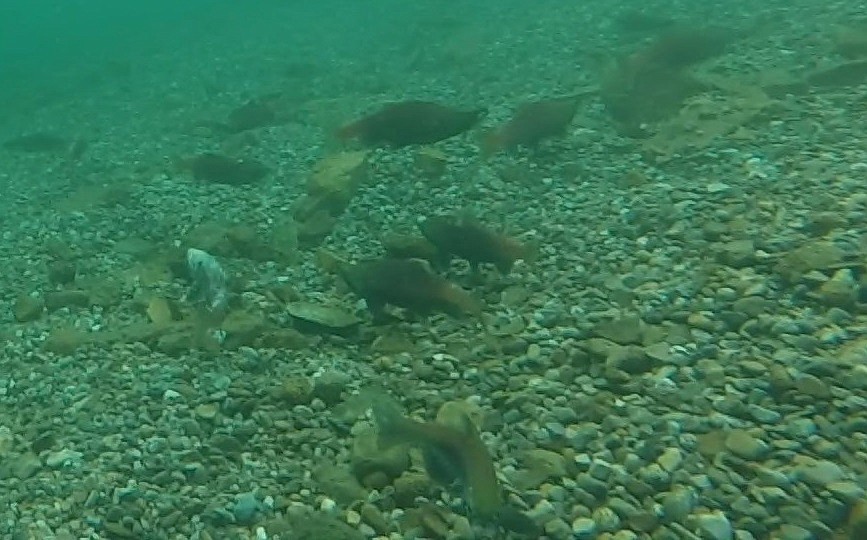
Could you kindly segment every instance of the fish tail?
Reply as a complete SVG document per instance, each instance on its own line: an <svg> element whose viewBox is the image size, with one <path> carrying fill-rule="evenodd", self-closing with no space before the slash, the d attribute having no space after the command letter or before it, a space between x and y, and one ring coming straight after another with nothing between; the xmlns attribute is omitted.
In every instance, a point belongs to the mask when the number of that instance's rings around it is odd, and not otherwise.
<svg viewBox="0 0 867 540"><path fill-rule="evenodd" d="M403 415L398 405L386 395L374 400L371 406L373 417L377 427L378 435L378 443L380 448L384 449L407 442L406 426L409 421Z"/></svg>
<svg viewBox="0 0 867 540"><path fill-rule="evenodd" d="M482 135L480 143L480 151L482 159L487 159L500 151L503 146L503 137L499 130L489 130Z"/></svg>
<svg viewBox="0 0 867 540"><path fill-rule="evenodd" d="M361 134L363 127L361 120L360 121L352 122L341 127L335 132L335 135L339 140L344 141L357 137Z"/></svg>

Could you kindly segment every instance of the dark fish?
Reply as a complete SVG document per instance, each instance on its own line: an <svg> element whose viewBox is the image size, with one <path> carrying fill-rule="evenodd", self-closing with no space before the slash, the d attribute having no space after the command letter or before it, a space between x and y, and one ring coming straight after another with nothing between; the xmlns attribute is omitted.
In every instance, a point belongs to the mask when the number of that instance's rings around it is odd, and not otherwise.
<svg viewBox="0 0 867 540"><path fill-rule="evenodd" d="M676 72L722 53L735 37L734 33L716 28L679 28L663 34L627 58L621 67L634 77L660 75L666 72Z"/></svg>
<svg viewBox="0 0 867 540"><path fill-rule="evenodd" d="M273 106L275 96L268 96L260 99L251 100L230 112L227 119L227 127L230 132L239 132L256 128L275 125L278 123L278 115Z"/></svg>
<svg viewBox="0 0 867 540"><path fill-rule="evenodd" d="M419 226L424 237L442 253L448 256L456 256L467 260L475 271L480 263L493 263L501 273L508 273L517 259L531 259L535 254L535 249L530 245L523 243L512 237L492 230L472 219L466 217L446 216L433 216L422 222Z"/></svg>
<svg viewBox="0 0 867 540"><path fill-rule="evenodd" d="M338 130L337 136L343 140L355 138L365 145L373 146L384 145L398 147L419 144L430 144L456 136L472 128L485 113L484 109L469 111L462 111L435 103L422 101L407 101L386 105L377 112L344 126Z"/></svg>
<svg viewBox="0 0 867 540"><path fill-rule="evenodd" d="M480 518L497 518L503 506L502 490L495 472L493 461L476 428L466 415L461 416L461 425L457 427L433 422L419 422L403 416L396 404L385 398L374 401L372 408L379 434L379 445L384 448L400 444L407 444L419 448L424 456L426 470L433 480L446 485L457 483L462 486L467 500L473 513Z"/></svg>
<svg viewBox="0 0 867 540"><path fill-rule="evenodd" d="M382 259L349 265L340 265L339 273L353 291L366 300L368 307L376 318L383 316L385 304L405 308L416 313L425 314L437 311L457 316L481 313L480 303L463 289L443 278L433 273L426 262L416 259Z"/></svg>
<svg viewBox="0 0 867 540"><path fill-rule="evenodd" d="M482 149L484 155L491 155L501 151L508 151L520 146L529 147L536 147L542 140L563 135L576 114L579 102L579 96L568 96L541 101L531 102L520 105L510 120L502 126L487 134L483 142Z"/></svg>
<svg viewBox="0 0 867 540"><path fill-rule="evenodd" d="M68 139L48 133L34 133L32 134L22 135L8 140L3 143L3 147L9 150L33 153L44 152L57 152L69 150L72 143Z"/></svg>
<svg viewBox="0 0 867 540"><path fill-rule="evenodd" d="M254 160L240 160L213 153L204 153L185 161L183 164L191 171L196 180L214 183L234 185L252 184L263 178L269 171L265 166Z"/></svg>

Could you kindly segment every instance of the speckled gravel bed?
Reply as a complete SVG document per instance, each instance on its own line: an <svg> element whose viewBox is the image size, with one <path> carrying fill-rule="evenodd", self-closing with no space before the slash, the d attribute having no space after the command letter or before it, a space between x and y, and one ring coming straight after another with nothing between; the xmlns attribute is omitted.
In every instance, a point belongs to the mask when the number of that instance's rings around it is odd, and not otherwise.
<svg viewBox="0 0 867 540"><path fill-rule="evenodd" d="M138 342L89 343L68 354L52 352L45 340L59 328L91 337L124 330L148 319L141 298L153 293L181 302L188 286L179 278L144 279L148 262L138 244L169 250L199 225L216 220L266 231L289 216L314 163L337 149L313 103L326 103L337 120L349 119L379 101L421 97L490 108L486 126L507 118L515 103L537 96L558 95L596 83L590 51L619 47L607 16L595 4L540 2L531 15L507 1L485 13L486 27L475 34L460 24L460 10L441 25L453 38L407 53L410 35L388 44L367 37L354 53L297 35L278 45L266 39L216 45L189 57L157 56L135 70L120 90L108 82L12 117L0 129L3 136L45 130L82 137L91 142L80 163L43 155L0 154L3 182L0 299L0 537L14 539L495 538L493 531L463 517L461 501L415 471L392 483L355 477L357 462L368 460L384 470L394 464L358 443L369 422L349 398L361 389L385 387L416 417L432 420L443 403L458 401L482 417L482 434L514 505L526 511L550 539L855 539L859 508L867 508L867 310L864 85L778 98L777 106L749 125L749 136L719 140L691 154L657 160L617 133L598 98L588 98L566 138L480 162L473 134L437 144L449 160L443 177L431 180L417 173L414 148L371 151L371 176L322 245L352 259L377 256L388 232L414 233L420 216L468 210L482 221L540 244L539 260L518 264L509 276L486 274L480 284L457 262L448 276L485 299L482 322L435 317L374 327L357 299L318 266L314 249L303 249L293 265L239 258L221 260L230 274L243 277L239 305L282 328L290 324L283 302L268 292L288 283L303 299L335 298L365 320L359 337L317 336L296 347L241 347L173 353ZM750 39L719 61L728 69L749 71L771 66L783 49L792 68L812 63L821 48L814 29L845 21L851 5L770 2L759 13L708 3L703 17L728 17L731 24L785 14L767 37ZM250 189L194 182L172 166L176 158L233 144L272 168L266 180ZM277 89L292 93L303 110L287 124L257 129L250 138L226 141L198 128L248 99ZM62 287L49 282L49 263L64 249L75 259L77 281L108 290L101 306L63 306L22 323L14 320L18 302ZM409 533L397 526L417 504L416 496L445 508L441 525ZM115 186L102 201L74 199L84 186ZM422 35L439 36L427 23L434 8L423 3L415 14ZM302 75L279 73L296 57ZM314 50L324 61L301 68Z"/></svg>

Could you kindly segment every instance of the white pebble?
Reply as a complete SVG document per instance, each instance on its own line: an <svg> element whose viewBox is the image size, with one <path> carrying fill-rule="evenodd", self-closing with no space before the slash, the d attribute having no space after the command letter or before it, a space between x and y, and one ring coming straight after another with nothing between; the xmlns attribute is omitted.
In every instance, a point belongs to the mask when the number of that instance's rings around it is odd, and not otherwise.
<svg viewBox="0 0 867 540"><path fill-rule="evenodd" d="M361 522L361 514L353 510L348 510L346 513L346 522L353 527L357 527Z"/></svg>
<svg viewBox="0 0 867 540"><path fill-rule="evenodd" d="M333 512L336 508L336 502L328 497L322 499L320 503L320 510L327 513Z"/></svg>

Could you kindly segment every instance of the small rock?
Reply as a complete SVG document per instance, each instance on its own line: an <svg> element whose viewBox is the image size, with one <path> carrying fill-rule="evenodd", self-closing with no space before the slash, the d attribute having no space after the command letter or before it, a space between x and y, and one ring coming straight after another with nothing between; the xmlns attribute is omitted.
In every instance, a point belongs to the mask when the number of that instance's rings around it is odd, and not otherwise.
<svg viewBox="0 0 867 540"><path fill-rule="evenodd" d="M249 525L254 522L261 509L261 504L253 493L245 493L237 496L232 509L232 513L236 523L243 525Z"/></svg>
<svg viewBox="0 0 867 540"><path fill-rule="evenodd" d="M606 366L610 368L624 372L631 375L645 373L654 367L654 362L646 354L642 347L634 345L628 346L616 346L612 349L606 359Z"/></svg>
<svg viewBox="0 0 867 540"><path fill-rule="evenodd" d="M657 460L657 462L666 472L672 472L678 469L683 461L683 453L677 448L667 448Z"/></svg>
<svg viewBox="0 0 867 540"><path fill-rule="evenodd" d="M773 538L781 540L812 540L816 538L812 532L800 526L789 524L783 524L773 536Z"/></svg>
<svg viewBox="0 0 867 540"><path fill-rule="evenodd" d="M795 470L798 478L803 481L814 486L824 487L829 484L837 482L843 479L844 472L840 466L833 462L825 460L816 461L811 460L806 463L799 465Z"/></svg>
<svg viewBox="0 0 867 540"><path fill-rule="evenodd" d="M197 418L205 420L213 420L216 416L218 412L219 408L218 404L214 403L205 403L197 406L194 411Z"/></svg>
<svg viewBox="0 0 867 540"><path fill-rule="evenodd" d="M701 537L710 540L731 540L734 536L733 530L731 524L725 514L721 511L705 512L698 515L696 521L696 526L700 533Z"/></svg>
<svg viewBox="0 0 867 540"><path fill-rule="evenodd" d="M603 532L611 532L617 530L621 525L621 520L617 513L611 508L602 506L593 511L592 521L597 529Z"/></svg>
<svg viewBox="0 0 867 540"><path fill-rule="evenodd" d="M555 518L545 523L544 528L546 535L553 540L569 540L573 539L571 526L564 520L560 518Z"/></svg>
<svg viewBox="0 0 867 540"><path fill-rule="evenodd" d="M781 420L782 416L779 412L754 404L750 404L746 407L748 411L753 418L760 423L767 424L776 424Z"/></svg>
<svg viewBox="0 0 867 540"><path fill-rule="evenodd" d="M755 260L755 246L754 241L747 239L737 240L728 242L720 246L718 254L719 258L722 263L735 268L741 268L751 265Z"/></svg>
<svg viewBox="0 0 867 540"><path fill-rule="evenodd" d="M813 398L824 399L831 397L831 391L828 384L821 379L811 374L804 374L795 381L795 386L799 392Z"/></svg>
<svg viewBox="0 0 867 540"><path fill-rule="evenodd" d="M766 456L770 450L769 445L760 439L743 430L733 430L726 438L725 445L728 450L739 457L750 460L759 460Z"/></svg>
<svg viewBox="0 0 867 540"><path fill-rule="evenodd" d="M351 335L357 328L361 320L351 313L337 306L325 304L320 304L299 301L291 303L287 307L287 311L294 321L297 329L303 332L316 333L329 333L343 336Z"/></svg>
<svg viewBox="0 0 867 540"><path fill-rule="evenodd" d="M58 468L71 465L81 460L84 455L80 452L74 451L70 449L62 449L58 451L50 453L46 458L46 466L53 468Z"/></svg>
<svg viewBox="0 0 867 540"><path fill-rule="evenodd" d="M731 191L731 186L722 182L712 182L706 185L706 189L709 194L722 194Z"/></svg>
<svg viewBox="0 0 867 540"><path fill-rule="evenodd" d="M274 397L292 406L310 403L313 393L313 386L307 377L301 376L289 376L283 380L282 384L274 390Z"/></svg>
<svg viewBox="0 0 867 540"><path fill-rule="evenodd" d="M694 490L689 488L680 488L666 494L662 501L662 505L666 522L679 522L686 518L692 511L696 504L698 499Z"/></svg>
<svg viewBox="0 0 867 540"><path fill-rule="evenodd" d="M596 524L592 519L584 517L579 517L574 520L572 524L572 533L577 540L591 540L596 537L597 531Z"/></svg>
<svg viewBox="0 0 867 540"><path fill-rule="evenodd" d="M853 503L863 498L865 494L865 489L853 482L843 481L828 483L825 487L828 491L838 499L847 503Z"/></svg>
<svg viewBox="0 0 867 540"><path fill-rule="evenodd" d="M352 382L352 378L349 374L334 370L324 372L319 376L314 378L313 392L313 397L318 398L328 405L333 405L341 401L344 392Z"/></svg>
<svg viewBox="0 0 867 540"><path fill-rule="evenodd" d="M631 314L622 317L598 323L593 331L600 337L622 345L636 344L641 342L642 334L642 322L640 318L637 314Z"/></svg>

